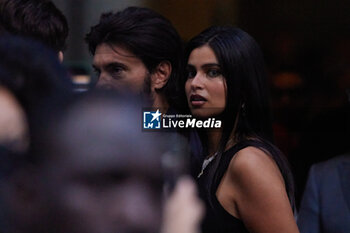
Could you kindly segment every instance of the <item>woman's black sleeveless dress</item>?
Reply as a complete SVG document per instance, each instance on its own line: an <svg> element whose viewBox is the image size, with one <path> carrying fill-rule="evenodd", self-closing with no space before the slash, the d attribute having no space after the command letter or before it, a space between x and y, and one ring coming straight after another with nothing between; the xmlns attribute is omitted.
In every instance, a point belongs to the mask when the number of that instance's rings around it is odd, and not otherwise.
<svg viewBox="0 0 350 233"><path fill-rule="evenodd" d="M249 233L244 224L241 220L233 216L226 211L219 202L215 195L210 195L212 196L211 201L206 189L208 182L208 171L209 167L213 165L214 161L204 170L203 176L202 174L197 180L199 187L199 193L201 197L204 201L206 206L206 215L203 221L202 226L202 233ZM235 145L223 153L222 158L218 166L217 173L218 177L217 182L213 184L213 189L212 193L216 193L218 187L222 178L227 170L230 162L233 157L238 151L243 149L249 146L260 148L268 152L272 149L269 145L260 141L252 140L245 140Z"/></svg>

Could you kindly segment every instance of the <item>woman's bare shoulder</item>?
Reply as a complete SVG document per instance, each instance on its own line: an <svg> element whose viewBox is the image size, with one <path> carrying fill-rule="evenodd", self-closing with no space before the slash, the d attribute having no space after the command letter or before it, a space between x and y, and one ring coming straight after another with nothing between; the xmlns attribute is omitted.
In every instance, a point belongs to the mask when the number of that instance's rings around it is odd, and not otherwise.
<svg viewBox="0 0 350 233"><path fill-rule="evenodd" d="M237 185L243 186L243 188L260 188L263 183L269 184L273 183L283 185L284 188L284 181L281 173L277 165L272 156L263 150L253 146L249 146L237 152L230 162L228 169L228 174L233 182ZM258 186L252 184L262 184Z"/></svg>
<svg viewBox="0 0 350 233"><path fill-rule="evenodd" d="M275 161L268 153L261 149L254 147L248 147L237 152L230 162L227 173L228 177L226 185L227 189L234 193L233 198L238 214L248 228L255 232L298 232L294 219L293 213L290 204L287 194L283 177Z"/></svg>

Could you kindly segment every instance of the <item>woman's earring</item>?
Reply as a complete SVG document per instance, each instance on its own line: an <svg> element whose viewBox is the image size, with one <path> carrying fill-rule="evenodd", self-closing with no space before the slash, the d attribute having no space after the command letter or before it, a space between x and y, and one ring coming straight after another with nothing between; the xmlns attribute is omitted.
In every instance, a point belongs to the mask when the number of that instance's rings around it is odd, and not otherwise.
<svg viewBox="0 0 350 233"><path fill-rule="evenodd" d="M246 111L245 104L244 102L241 106L242 112L242 116L246 116Z"/></svg>

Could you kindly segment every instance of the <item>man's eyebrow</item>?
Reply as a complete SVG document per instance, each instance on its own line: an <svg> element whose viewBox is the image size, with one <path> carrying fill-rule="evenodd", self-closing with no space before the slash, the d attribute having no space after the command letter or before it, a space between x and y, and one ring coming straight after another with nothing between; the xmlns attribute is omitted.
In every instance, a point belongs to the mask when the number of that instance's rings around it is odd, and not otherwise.
<svg viewBox="0 0 350 233"><path fill-rule="evenodd" d="M124 64L117 62L112 62L110 63L106 65L105 64L105 68L106 68L121 67L125 69L127 69L127 66Z"/></svg>
<svg viewBox="0 0 350 233"><path fill-rule="evenodd" d="M106 69L114 67L121 67L125 69L127 69L127 66L124 64L117 62L111 62L109 63L101 66ZM98 70L101 68L99 67L94 64L92 64L93 69Z"/></svg>

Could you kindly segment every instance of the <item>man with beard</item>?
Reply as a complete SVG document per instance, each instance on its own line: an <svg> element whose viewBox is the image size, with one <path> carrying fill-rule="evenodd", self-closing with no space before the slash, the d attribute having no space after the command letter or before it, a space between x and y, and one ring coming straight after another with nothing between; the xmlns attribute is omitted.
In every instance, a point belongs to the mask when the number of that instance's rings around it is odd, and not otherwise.
<svg viewBox="0 0 350 233"><path fill-rule="evenodd" d="M152 107L162 108L164 112L168 110L169 106L176 107L177 99L179 95L177 84L178 79L182 69L182 42L176 30L168 20L159 14L147 8L134 7L130 7L115 13L106 13L102 15L98 24L92 27L86 38L90 51L93 56L93 67L98 77L97 87L142 93L151 98Z"/></svg>
<svg viewBox="0 0 350 233"><path fill-rule="evenodd" d="M151 102L151 107L160 109L162 113L172 114L176 113L186 106L185 94L180 86L183 67L183 51L181 38L169 20L150 9L137 7L129 7L124 10L114 13L106 13L102 15L98 24L92 27L85 39L89 47L90 53L94 56L92 65L98 77L97 87L107 88L144 94ZM185 133L189 140L191 151L195 160L202 160L201 151L201 147L198 136L191 131ZM191 170L194 170L195 162L191 161Z"/></svg>

